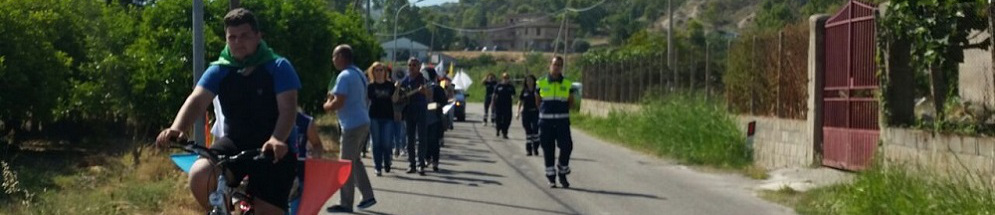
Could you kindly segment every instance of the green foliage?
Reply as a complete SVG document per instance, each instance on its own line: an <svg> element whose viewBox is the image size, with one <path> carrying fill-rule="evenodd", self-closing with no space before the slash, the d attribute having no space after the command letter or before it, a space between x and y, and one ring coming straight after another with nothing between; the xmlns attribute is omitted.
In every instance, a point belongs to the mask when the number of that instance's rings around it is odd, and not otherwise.
<svg viewBox="0 0 995 215"><path fill-rule="evenodd" d="M161 0L145 7L129 4L106 4L96 1L74 2L46 0L17 1L0 0L0 82L7 90L0 92L0 120L9 125L2 132L19 129L22 123L30 121L34 127L62 120L85 122L127 122L139 136L169 123L193 87L192 70L191 2L179 0ZM332 49L336 44L352 44L357 57L357 65L364 67L378 59L382 52L377 41L364 30L358 14L352 11L341 13L329 11L326 2L321 0L243 2L243 6L252 10L258 15L265 40L280 54L288 58L295 66L303 84L299 97L300 104L307 110L315 110L324 98L327 82L336 73L330 62ZM221 20L228 8L227 1L210 1L205 4L206 63L215 60L224 46L224 31Z"/></svg>
<svg viewBox="0 0 995 215"><path fill-rule="evenodd" d="M71 68L74 59L59 45L74 46L62 36L72 33L72 25L63 25L67 22L72 23L73 13L69 4L56 1L46 1L40 3L10 0L2 0L0 4L0 48L0 57L3 57L3 66L0 70L0 86L4 86L4 90L0 92L0 114L0 120L16 126L23 121L47 121L52 119L52 110L58 103L63 91L70 84L65 81L72 73ZM41 27L60 25L64 28Z"/></svg>
<svg viewBox="0 0 995 215"><path fill-rule="evenodd" d="M460 67L470 68L471 69L475 67L487 66L491 66L496 64L497 62L495 58L491 55L487 54L482 54L477 57L468 59L460 59L456 60L460 63Z"/></svg>
<svg viewBox="0 0 995 215"><path fill-rule="evenodd" d="M686 163L707 165L722 168L742 168L748 166L752 160L751 153L746 146L744 136L737 128L733 119L724 109L720 101L704 99L705 95L694 93L675 93L659 99L649 99L644 101L639 112L612 112L605 118L582 115L572 117L572 124L600 137L617 141L635 148L645 150L655 155L673 157Z"/></svg>
<svg viewBox="0 0 995 215"><path fill-rule="evenodd" d="M991 40L986 40L982 43L972 44L968 39L970 32L987 29L987 16L985 10L989 4L982 0L943 0L931 1L897 0L890 3L887 10L887 15L880 19L878 40L884 43L896 43L911 44L909 53L891 53L895 55L908 54L911 69L915 73L916 81L921 84L916 91L917 96L930 96L936 101L935 111L939 114L937 118L941 121L945 120L944 114L945 110L944 105L957 98L958 86L958 64L964 61L963 50L974 48L988 49ZM881 78L886 81L886 77Z"/></svg>
<svg viewBox="0 0 995 215"><path fill-rule="evenodd" d="M991 187L968 185L976 179L960 178L953 178L949 176L961 174L940 174L928 172L899 169L904 167L897 166L875 168L859 174L852 184L836 185L811 191L810 200L802 202L797 208L802 209L810 214L987 214L995 210L995 194Z"/></svg>
<svg viewBox="0 0 995 215"><path fill-rule="evenodd" d="M754 23L756 27L762 30L780 29L787 24L792 22L798 19L797 14L795 14L793 8L797 6L793 3L796 1L784 0L765 0L761 5L759 10L757 11Z"/></svg>
<svg viewBox="0 0 995 215"><path fill-rule="evenodd" d="M817 14L832 14L838 11L843 4L847 3L846 1L828 0L809 0L805 5L801 7L800 13L802 14L801 18L805 18L812 15Z"/></svg>

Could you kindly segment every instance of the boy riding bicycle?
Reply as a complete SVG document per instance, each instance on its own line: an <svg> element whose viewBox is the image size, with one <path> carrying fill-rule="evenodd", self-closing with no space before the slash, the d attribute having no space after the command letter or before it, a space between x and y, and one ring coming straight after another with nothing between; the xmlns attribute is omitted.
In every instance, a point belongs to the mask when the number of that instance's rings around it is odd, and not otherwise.
<svg viewBox="0 0 995 215"><path fill-rule="evenodd" d="M253 204L257 214L284 214L288 207L287 200L296 172L296 156L288 152L288 139L292 131L296 115L297 92L301 85L295 70L288 60L277 55L262 40L256 19L250 10L239 8L231 11L223 18L227 44L219 59L208 68L179 111L171 127L162 131L155 142L159 145L165 145L172 139L183 135L182 131L188 130L196 117L203 116L212 99L217 96L225 117L226 136L211 146L211 150L219 154L233 155L245 150L258 149L273 154L275 159L265 165L231 170L238 175L249 175L248 192L255 197ZM189 176L192 194L201 206L208 210L208 195L216 184L215 179L218 173L203 157L194 163Z"/></svg>

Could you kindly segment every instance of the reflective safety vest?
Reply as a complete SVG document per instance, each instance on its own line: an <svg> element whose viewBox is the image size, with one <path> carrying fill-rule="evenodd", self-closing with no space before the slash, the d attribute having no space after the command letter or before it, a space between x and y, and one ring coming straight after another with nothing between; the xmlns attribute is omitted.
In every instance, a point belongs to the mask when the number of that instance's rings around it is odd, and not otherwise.
<svg viewBox="0 0 995 215"><path fill-rule="evenodd" d="M548 77L545 77L537 81L536 86L542 99L539 109L540 109L539 119L569 119L569 108L568 103L571 92L572 82L565 79L565 78L558 82L549 81Z"/></svg>

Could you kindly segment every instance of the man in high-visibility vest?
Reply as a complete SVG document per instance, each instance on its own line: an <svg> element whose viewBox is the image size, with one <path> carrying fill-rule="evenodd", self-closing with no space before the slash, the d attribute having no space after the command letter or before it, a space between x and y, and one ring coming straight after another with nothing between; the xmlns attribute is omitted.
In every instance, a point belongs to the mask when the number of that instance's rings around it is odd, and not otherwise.
<svg viewBox="0 0 995 215"><path fill-rule="evenodd" d="M564 61L561 56L555 56L551 61L549 74L536 82L538 94L536 98L540 111L539 116L540 144L543 150L545 166L545 174L551 188L555 188L557 176L562 187L566 188L570 186L566 176L570 173L569 161L573 146L570 130L569 113L574 101L575 90L571 88L572 82L564 78L562 72ZM556 159L555 152L556 148L560 148L560 157Z"/></svg>

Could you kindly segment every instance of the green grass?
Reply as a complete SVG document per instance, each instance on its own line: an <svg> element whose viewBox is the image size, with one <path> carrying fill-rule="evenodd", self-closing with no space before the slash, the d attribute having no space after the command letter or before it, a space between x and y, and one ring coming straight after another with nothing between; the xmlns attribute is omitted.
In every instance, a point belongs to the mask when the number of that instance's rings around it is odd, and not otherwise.
<svg viewBox="0 0 995 215"><path fill-rule="evenodd" d="M132 143L128 140L113 141L86 141L82 143L72 143L70 150L62 149L56 144L47 144L32 151L15 151L12 158L3 158L11 163L5 167L0 163L0 191L0 214L200 214L200 206L193 200L187 185L187 175L179 170L168 158L171 152L152 148L145 148L139 156L134 156L134 148L148 143ZM338 134L334 115L317 115L319 130L328 153L324 157L336 157Z"/></svg>
<svg viewBox="0 0 995 215"><path fill-rule="evenodd" d="M62 166L55 170L29 164L15 169L20 180L25 185L21 188L28 191L30 195L19 194L8 200L0 202L0 214L138 214L161 213L187 213L196 208L185 187L186 177L168 159L168 153L152 153L147 151L140 158L141 164L137 165L130 154L116 156L110 155L96 162L71 159L70 162L85 162L93 165L88 167Z"/></svg>
<svg viewBox="0 0 995 215"><path fill-rule="evenodd" d="M763 197L795 208L801 214L991 214L995 213L995 193L991 186L976 186L977 179L967 178L960 174L940 174L915 170L909 170L893 167L889 168L875 168L859 173L852 183L827 186L804 192L769 191L761 194ZM955 175L961 178L951 178Z"/></svg>
<svg viewBox="0 0 995 215"><path fill-rule="evenodd" d="M697 93L675 93L660 99L649 99L643 103L641 111L635 113L613 112L606 117L593 117L585 115L575 115L572 119L572 124L597 136L660 156L670 157L686 163L728 169L743 169L749 167L752 161L752 157L745 145L744 135L736 126L731 115L725 111L720 101L707 100L704 95Z"/></svg>

